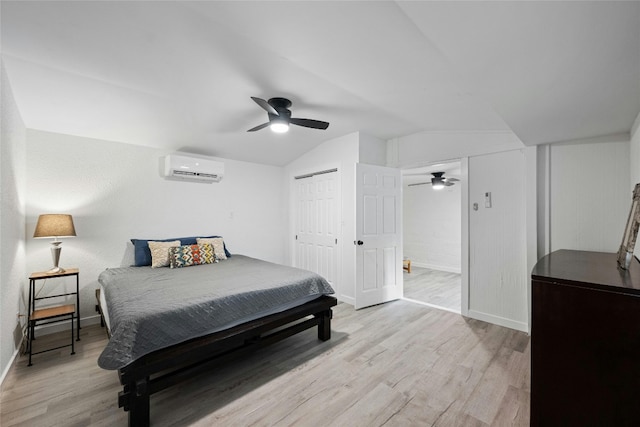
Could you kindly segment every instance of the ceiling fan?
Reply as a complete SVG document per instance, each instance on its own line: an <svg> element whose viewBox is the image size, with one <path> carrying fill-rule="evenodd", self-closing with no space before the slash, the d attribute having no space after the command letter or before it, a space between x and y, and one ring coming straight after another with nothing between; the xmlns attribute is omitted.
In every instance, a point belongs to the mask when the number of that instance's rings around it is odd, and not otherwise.
<svg viewBox="0 0 640 427"><path fill-rule="evenodd" d="M289 108L292 104L290 100L278 97L270 98L267 102L263 99L255 97L251 97L256 103L268 113L269 121L248 130L247 132L254 132L269 126L275 133L283 133L288 131L290 124L311 128L324 130L328 128L329 123L323 121L308 119L291 117L291 111Z"/></svg>
<svg viewBox="0 0 640 427"><path fill-rule="evenodd" d="M430 182L424 182L418 183L408 184L408 186L413 186L430 184L434 190L438 190L442 189L446 186L453 186L455 181L456 182L460 180L455 178L450 178L444 177L444 172L434 172Z"/></svg>

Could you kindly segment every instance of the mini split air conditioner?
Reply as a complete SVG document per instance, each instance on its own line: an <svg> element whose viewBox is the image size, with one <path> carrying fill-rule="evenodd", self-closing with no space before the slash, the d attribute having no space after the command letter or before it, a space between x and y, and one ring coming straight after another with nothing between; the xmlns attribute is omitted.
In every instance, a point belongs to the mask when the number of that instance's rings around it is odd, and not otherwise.
<svg viewBox="0 0 640 427"><path fill-rule="evenodd" d="M165 157L165 163L164 174L166 178L210 183L215 182L220 182L224 174L224 163L218 161L202 158L192 157L176 154L172 154Z"/></svg>

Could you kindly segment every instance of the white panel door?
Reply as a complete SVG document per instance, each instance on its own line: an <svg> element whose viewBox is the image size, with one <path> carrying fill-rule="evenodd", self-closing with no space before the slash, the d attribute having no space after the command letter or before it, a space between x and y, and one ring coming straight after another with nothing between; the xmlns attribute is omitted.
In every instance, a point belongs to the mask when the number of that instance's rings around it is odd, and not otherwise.
<svg viewBox="0 0 640 427"><path fill-rule="evenodd" d="M356 242L356 279L355 308L357 309L401 298L403 294L402 269L402 232L401 228L402 210L402 190L400 169L362 164L356 164Z"/></svg>
<svg viewBox="0 0 640 427"><path fill-rule="evenodd" d="M337 172L330 172L296 180L296 247L295 266L315 272L326 278L332 286L336 285L338 253L337 255L338 213L337 209L338 203Z"/></svg>

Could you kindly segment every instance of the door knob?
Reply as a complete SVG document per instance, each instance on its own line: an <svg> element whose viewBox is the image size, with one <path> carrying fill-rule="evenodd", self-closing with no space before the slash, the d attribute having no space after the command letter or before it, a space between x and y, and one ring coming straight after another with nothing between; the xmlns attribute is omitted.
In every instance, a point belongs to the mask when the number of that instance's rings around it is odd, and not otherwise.
<svg viewBox="0 0 640 427"><path fill-rule="evenodd" d="M359 246L363 245L363 241L359 240L357 241L357 245L359 245Z"/></svg>

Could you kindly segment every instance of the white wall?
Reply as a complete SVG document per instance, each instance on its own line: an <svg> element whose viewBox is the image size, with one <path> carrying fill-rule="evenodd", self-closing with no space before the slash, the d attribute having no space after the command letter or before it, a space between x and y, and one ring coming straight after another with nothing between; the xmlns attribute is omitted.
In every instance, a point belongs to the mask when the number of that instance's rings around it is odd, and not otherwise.
<svg viewBox="0 0 640 427"><path fill-rule="evenodd" d="M440 190L434 190L430 185L408 186L403 186L403 245L404 257L409 258L415 266L459 273L461 272L461 186L459 184Z"/></svg>
<svg viewBox="0 0 640 427"><path fill-rule="evenodd" d="M386 141L371 136L360 132L359 135L359 158L358 162L374 165L385 166L387 165L387 145Z"/></svg>
<svg viewBox="0 0 640 427"><path fill-rule="evenodd" d="M422 132L397 138L389 141L387 147L387 166L406 168L440 161L455 160L462 158L523 148L523 144L512 131L462 132L446 132Z"/></svg>
<svg viewBox="0 0 640 427"><path fill-rule="evenodd" d="M549 154L550 160L549 230L550 234L550 250L567 249L608 252L616 252L619 247L631 204L630 165L629 139L628 135L615 136L584 141L577 141L551 145Z"/></svg>
<svg viewBox="0 0 640 427"><path fill-rule="evenodd" d="M528 299L529 275L527 253L527 173L527 161L524 149L480 156L470 157L468 166L469 182L469 204L471 208L469 212L469 277L470 283L468 316L524 331L528 331ZM491 193L491 208L485 207L485 195L487 191ZM478 204L478 210L473 209L474 202Z"/></svg>
<svg viewBox="0 0 640 427"><path fill-rule="evenodd" d="M28 130L27 135L27 199L26 204L27 238L32 235L39 213L72 213L78 237L64 240L60 266L65 267L79 267L81 286L81 318L94 316L94 291L98 286L97 277L105 268L133 264L131 238L165 238L196 235L218 234L223 236L230 251L280 263L284 262L284 236L286 229L282 184L283 168L222 159L225 165L225 177L221 182L212 184L169 181L160 177L160 157L168 153L156 149L106 141ZM27 239L27 271L42 271L51 267L48 239ZM70 286L74 281L70 280L57 286Z"/></svg>
<svg viewBox="0 0 640 427"><path fill-rule="evenodd" d="M352 243L355 235L355 165L359 159L359 148L360 134L356 132L324 142L285 167L284 187L287 192L285 196L287 211L286 219L289 224L286 249L289 262L293 265L294 221L290 220L290 213L294 211L292 192L295 176L333 168L337 168L340 175L341 195L341 205L338 209L342 216L338 242L338 255L341 259L341 266L338 276L336 295L340 300L353 304L355 293L355 249Z"/></svg>
<svg viewBox="0 0 640 427"><path fill-rule="evenodd" d="M462 194L462 235L463 315L522 330L528 331L528 316L529 266L536 255L535 222L536 197L525 192L535 191L535 157L535 149L527 149L513 132L424 132L395 139L388 142L388 155L389 165L406 168L461 158L463 166L462 180L460 187ZM492 191L502 202L487 213L472 211L473 203L478 202L481 210L484 205L484 191ZM524 212L533 208L533 217ZM505 259L497 258L503 254Z"/></svg>
<svg viewBox="0 0 640 427"><path fill-rule="evenodd" d="M3 379L17 351L22 336L16 313L25 305L21 293L26 283L24 235L25 223L24 217L25 207L25 128L14 99L4 66L0 63L0 383Z"/></svg>
<svg viewBox="0 0 640 427"><path fill-rule="evenodd" d="M631 130L630 137L630 178L631 188L634 188L636 184L640 183L640 112L635 120ZM636 256L640 256L640 243L637 243L634 252Z"/></svg>

